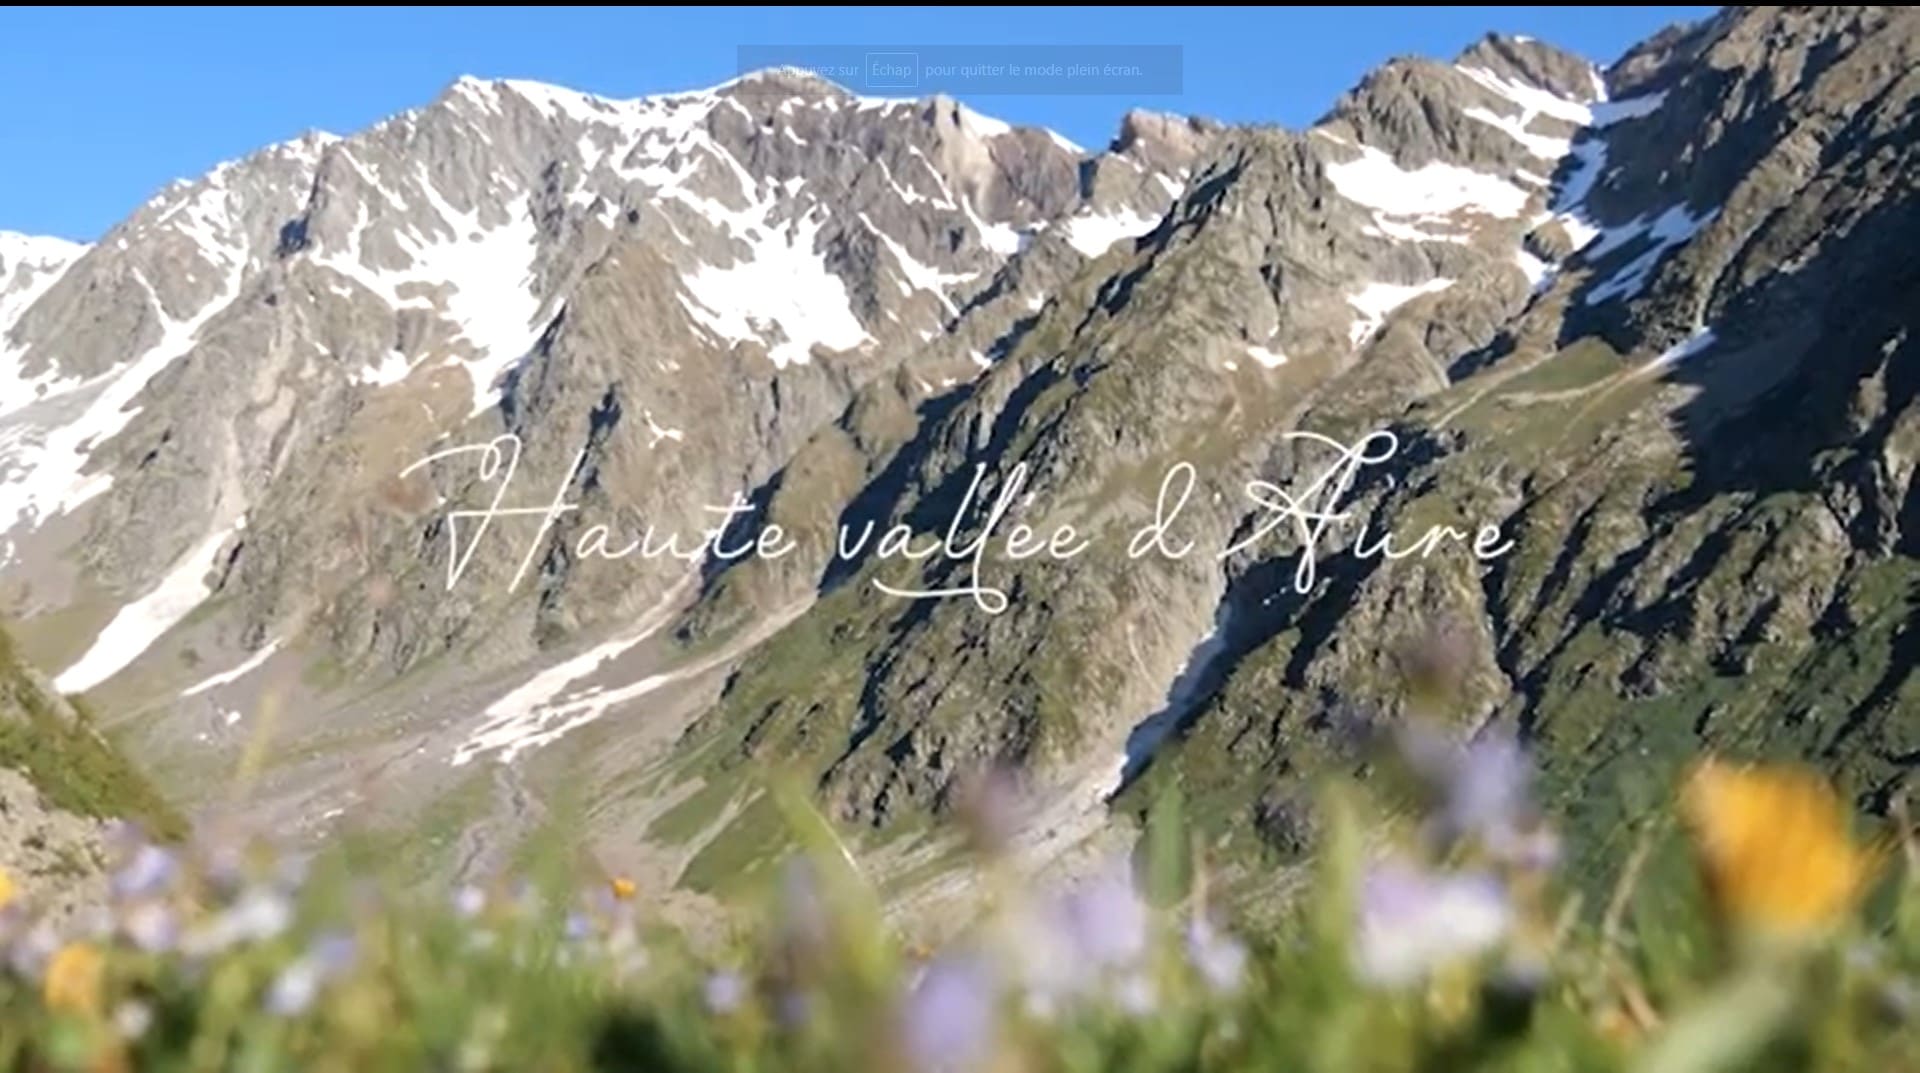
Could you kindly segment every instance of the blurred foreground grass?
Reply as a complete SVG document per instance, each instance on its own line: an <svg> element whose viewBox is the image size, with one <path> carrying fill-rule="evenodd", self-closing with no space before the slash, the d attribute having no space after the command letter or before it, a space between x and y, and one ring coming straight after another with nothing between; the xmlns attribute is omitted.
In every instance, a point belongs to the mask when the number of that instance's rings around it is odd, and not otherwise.
<svg viewBox="0 0 1920 1073"><path fill-rule="evenodd" d="M1313 884L1277 927L1245 934L1208 898L1207 865L1185 836L1177 798L1155 809L1135 856L1055 889L1028 889L995 854L1016 814L988 779L969 808L983 912L943 950L912 949L883 928L877 898L803 794L778 787L773 797L804 853L717 959L653 922L647 892L618 877L547 877L427 896L348 870L348 856L296 862L259 843L205 839L174 848L120 832L111 906L58 928L15 899L1 911L0 1068L41 1071L697 1070L912 1071L1513 1071L1920 1070L1920 895L1908 840L1857 841L1842 803L1817 778L1794 769L1703 764L1677 793L1671 821L1652 825L1606 898L1585 900L1559 887L1556 831L1531 800L1525 759L1514 742L1413 731L1398 741L1399 780L1327 786ZM1687 869L1649 867L1663 856L1685 856Z"/></svg>

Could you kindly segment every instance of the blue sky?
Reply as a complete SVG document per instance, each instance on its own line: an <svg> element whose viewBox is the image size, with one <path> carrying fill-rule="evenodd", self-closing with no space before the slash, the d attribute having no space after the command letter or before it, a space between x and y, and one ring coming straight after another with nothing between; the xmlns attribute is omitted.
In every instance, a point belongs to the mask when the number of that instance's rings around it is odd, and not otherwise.
<svg viewBox="0 0 1920 1073"><path fill-rule="evenodd" d="M1530 35L1605 62L1668 22L1701 17L1712 8L1457 8L1236 10L1227 8L1079 9L1015 8L607 10L581 9L132 10L16 9L0 11L0 228L91 240L167 183L314 127L346 134L432 98L457 75L529 78L618 98L703 87L737 75L742 45L1180 45L1180 93L977 95L969 102L986 115L1051 127L1083 145L1101 146L1129 106L1299 127L1318 116L1368 69L1395 54L1449 57L1489 29Z"/></svg>

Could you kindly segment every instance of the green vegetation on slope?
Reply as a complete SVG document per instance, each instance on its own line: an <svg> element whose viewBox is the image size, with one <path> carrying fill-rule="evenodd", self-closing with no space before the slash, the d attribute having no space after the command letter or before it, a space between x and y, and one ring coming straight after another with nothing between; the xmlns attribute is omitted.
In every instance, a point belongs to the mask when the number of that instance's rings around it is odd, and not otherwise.
<svg viewBox="0 0 1920 1073"><path fill-rule="evenodd" d="M156 837L171 840L185 835L186 822L126 759L97 730L79 699L61 700L38 685L19 658L9 635L0 629L0 766L23 771L54 806L80 815L137 821Z"/></svg>

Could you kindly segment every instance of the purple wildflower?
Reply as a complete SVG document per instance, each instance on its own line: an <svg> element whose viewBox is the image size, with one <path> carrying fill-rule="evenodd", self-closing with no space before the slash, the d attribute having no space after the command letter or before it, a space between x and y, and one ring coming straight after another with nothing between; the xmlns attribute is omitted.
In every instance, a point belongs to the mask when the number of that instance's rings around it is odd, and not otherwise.
<svg viewBox="0 0 1920 1073"><path fill-rule="evenodd" d="M565 938L570 941L580 941L586 939L591 934L592 928L591 922L585 914L574 910L568 914L565 921Z"/></svg>
<svg viewBox="0 0 1920 1073"><path fill-rule="evenodd" d="M152 1008L145 1003L137 1000L127 1000L115 1007L112 1016L112 1023L117 1034L124 1040L133 1041L142 1038L150 1028L154 1018Z"/></svg>
<svg viewBox="0 0 1920 1073"><path fill-rule="evenodd" d="M1550 867L1557 857L1557 845L1540 824L1532 793L1532 768L1518 740L1503 732L1488 732L1466 743L1457 742L1428 727L1408 726L1400 734L1400 752L1410 769L1425 783L1436 807L1429 824L1432 837L1443 847L1471 839L1496 858L1527 867Z"/></svg>
<svg viewBox="0 0 1920 1073"><path fill-rule="evenodd" d="M215 954L242 943L267 941L284 933L293 923L294 907L285 895L269 887L253 887L246 890L234 904L192 930L184 937L181 946L188 955L197 957Z"/></svg>
<svg viewBox="0 0 1920 1073"><path fill-rule="evenodd" d="M463 919L471 919L480 915L486 907L487 897L484 891L474 885L463 885L456 890L452 900L455 913Z"/></svg>
<svg viewBox="0 0 1920 1073"><path fill-rule="evenodd" d="M247 891L226 914L234 933L240 941L265 941L279 936L292 924L293 906L286 896L270 888L258 887Z"/></svg>
<svg viewBox="0 0 1920 1073"><path fill-rule="evenodd" d="M358 942L352 935L338 931L325 933L316 938L309 950L309 954L331 973L340 974L350 970L358 955Z"/></svg>
<svg viewBox="0 0 1920 1073"><path fill-rule="evenodd" d="M270 987L266 1003L268 1011L278 1016L287 1017L299 1016L308 1010L324 986L349 971L357 954L357 945L352 936L341 933L328 933L317 938L304 953L283 968Z"/></svg>
<svg viewBox="0 0 1920 1073"><path fill-rule="evenodd" d="M1038 903L1020 906L1009 922L1008 951L1017 970L1029 1013L1038 1018L1051 1018L1068 1003L1099 991L1128 971L1142 966L1148 951L1150 923L1149 908L1136 890L1123 860Z"/></svg>
<svg viewBox="0 0 1920 1073"><path fill-rule="evenodd" d="M209 889L224 898L234 897L250 883L250 865L245 848L237 844L223 843L205 848L200 859L200 874Z"/></svg>
<svg viewBox="0 0 1920 1073"><path fill-rule="evenodd" d="M804 857L796 856L788 859L783 872L780 905L780 932L782 944L797 953L818 952L826 947L830 939L831 925L827 904L814 864Z"/></svg>
<svg viewBox="0 0 1920 1073"><path fill-rule="evenodd" d="M1082 883L1068 893L1061 905L1064 922L1079 955L1096 968L1113 968L1132 965L1145 955L1148 943L1148 909L1123 866L1115 866Z"/></svg>
<svg viewBox="0 0 1920 1073"><path fill-rule="evenodd" d="M310 857L302 854L283 856L274 868L276 882L285 890L290 892L299 890L306 882L310 876L312 866Z"/></svg>
<svg viewBox="0 0 1920 1073"><path fill-rule="evenodd" d="M806 991L796 988L789 988L781 993L776 1005L776 1020L780 1027L787 1031L798 1031L811 1019L813 1003L811 995Z"/></svg>
<svg viewBox="0 0 1920 1073"><path fill-rule="evenodd" d="M16 975L30 979L38 979L48 962L64 943L59 933L46 921L40 920L13 941L7 953L9 965Z"/></svg>
<svg viewBox="0 0 1920 1073"><path fill-rule="evenodd" d="M1065 926L1060 904L1047 903L1041 906L1022 908L1013 919L1008 951L1018 968L1029 1013L1038 1018L1051 1018L1063 1003L1082 993L1097 981L1097 972L1080 956L1075 942Z"/></svg>
<svg viewBox="0 0 1920 1073"><path fill-rule="evenodd" d="M747 987L745 979L737 972L724 970L710 974L703 985L703 999L709 1012L717 1016L729 1015L738 1010L746 998Z"/></svg>
<svg viewBox="0 0 1920 1073"><path fill-rule="evenodd" d="M1358 973L1369 982L1392 987L1417 981L1439 965L1486 951L1505 937L1512 915L1502 887L1492 876L1481 873L1443 874L1427 872L1403 862L1381 862L1366 872L1361 893L1354 951Z"/></svg>
<svg viewBox="0 0 1920 1073"><path fill-rule="evenodd" d="M167 850L144 842L131 851L126 860L111 878L111 890L114 897L122 900L157 896L164 893L179 873L178 859Z"/></svg>
<svg viewBox="0 0 1920 1073"><path fill-rule="evenodd" d="M1206 985L1217 994L1227 995L1235 992L1242 984L1248 958L1246 948L1236 939L1219 931L1205 917L1197 917L1189 923L1186 935L1186 949L1189 962Z"/></svg>
<svg viewBox="0 0 1920 1073"><path fill-rule="evenodd" d="M148 953L159 953L171 950L179 940L181 930L179 916L169 904L157 901L142 901L125 910L120 917L120 931L139 949Z"/></svg>
<svg viewBox="0 0 1920 1073"><path fill-rule="evenodd" d="M296 1017L306 1012L317 997L322 984L321 973L315 964L302 957L286 965L275 978L269 990L266 1002L267 1011L279 1017Z"/></svg>
<svg viewBox="0 0 1920 1073"><path fill-rule="evenodd" d="M1530 806L1530 767L1518 742L1502 733L1481 737L1464 746L1446 787L1446 824L1456 836L1481 835L1513 829Z"/></svg>
<svg viewBox="0 0 1920 1073"><path fill-rule="evenodd" d="M1144 972L1136 970L1128 973L1118 981L1113 992L1114 1000L1122 1012L1132 1017L1143 1018L1154 1012L1156 1001L1156 990L1152 979Z"/></svg>
<svg viewBox="0 0 1920 1073"><path fill-rule="evenodd" d="M994 1049L999 996L996 978L983 962L975 957L947 955L929 966L907 996L900 1015L900 1041L910 1066L921 1073L956 1073L981 1066Z"/></svg>

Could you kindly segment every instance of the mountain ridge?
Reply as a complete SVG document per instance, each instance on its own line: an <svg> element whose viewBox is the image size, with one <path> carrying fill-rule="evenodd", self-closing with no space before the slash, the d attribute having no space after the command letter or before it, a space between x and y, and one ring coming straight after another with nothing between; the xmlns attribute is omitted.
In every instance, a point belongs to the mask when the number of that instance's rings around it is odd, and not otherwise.
<svg viewBox="0 0 1920 1073"><path fill-rule="evenodd" d="M1751 712L1807 703L1763 667L1798 666L1849 699L1835 768L1882 782L1900 768L1911 461L1899 246L1911 223L1912 17L1879 8L1729 12L1635 46L1607 69L1538 42L1489 35L1450 60L1389 60L1300 132L1130 111L1105 151L1080 154L1043 130L997 125L949 98L851 103L817 80L760 72L710 90L623 102L463 77L428 105L345 139L292 142L151 201L5 325L8 362L66 386L0 417L0 452L33 481L11 485L0 601L37 624L42 663L67 667L180 784L241 744L262 702L300 713L259 807L318 839L335 819L417 829L455 874L485 872L563 786L589 794L593 845L703 888L751 877L774 841L757 787L768 765L798 765L835 817L872 834L863 849L906 874L942 850L919 830L981 766L1013 765L1035 782L1034 857L1123 836L1135 796L1178 780L1230 855L1297 852L1291 794L1316 766L1351 764L1341 711L1400 718L1392 658L1415 616L1464 621L1462 726L1514 723L1541 748L1560 791L1596 797L1639 747L1660 761L1721 740L1716 721L1789 748ZM1200 546L1224 547L1256 520L1239 492L1249 478L1285 487L1320 464L1283 434L1305 429L1348 442L1381 427L1399 435L1399 456L1353 489L1351 511L1373 531L1494 520L1518 542L1513 558L1479 570L1451 558L1363 564L1336 535L1319 590L1287 590L1300 549L1281 540L1220 562L1132 562L1098 551L1064 568L1003 563L1014 606L992 617L959 603L900 603L873 587L944 588L956 566L831 557L841 524L939 533L982 465L988 498L1018 462L1041 517L1109 537L1150 516L1160 476L1176 459L1204 463L1187 520ZM559 483L581 510L532 539L502 524L448 587L449 508L492 499L474 454L399 475L434 450L511 434L520 447L511 499L542 504ZM740 530L779 523L804 549L782 559L617 569L587 553L594 530L698 532L736 495ZM1766 453L1748 431L1800 414L1813 430ZM121 361L127 337L149 344L150 370ZM1845 659L1886 671L1843 685ZM1802 447L1855 462L1801 465Z"/></svg>

